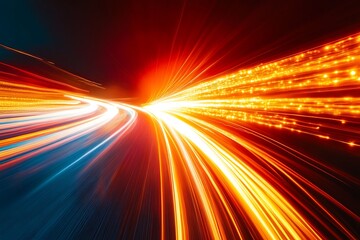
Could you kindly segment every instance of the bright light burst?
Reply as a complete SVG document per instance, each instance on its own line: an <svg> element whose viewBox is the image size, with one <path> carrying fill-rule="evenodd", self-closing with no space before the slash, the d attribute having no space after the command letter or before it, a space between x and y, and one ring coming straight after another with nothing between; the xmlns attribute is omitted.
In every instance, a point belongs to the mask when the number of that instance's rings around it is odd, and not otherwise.
<svg viewBox="0 0 360 240"><path fill-rule="evenodd" d="M359 118L360 114L360 35L355 35L345 39L280 60L247 69L196 85L154 102L144 108L159 121L159 123L168 154L167 160L171 177L176 225L176 235L178 239L190 237L188 219L195 215L187 210L188 203L200 206L198 221L202 221L207 236L214 239L231 238L248 238L242 234L241 224L245 224L254 237L260 236L265 239L316 239L327 238L305 216L302 211L316 219L319 213L303 205L299 211L291 202L298 200L297 194L307 196L320 210L322 218L329 219L347 238L356 238L311 192L315 191L328 200L350 214L358 221L359 217L352 213L334 198L318 188L316 183L305 179L292 161L297 161L314 166L320 163L291 147L257 131L253 124L302 133L356 147L360 146ZM292 190L285 194L282 193L283 181L288 181L301 193L291 194ZM324 221L320 220L316 224L323 224L328 231L338 237ZM334 175L336 170L321 166L321 170ZM188 184L192 191L184 191L184 183ZM290 158L283 155L282 151L292 154ZM191 203L186 199L185 194L191 195ZM254 136L250 140L242 132ZM265 140L265 144L261 144L257 139ZM235 200L234 206L230 202Z"/></svg>
<svg viewBox="0 0 360 240"><path fill-rule="evenodd" d="M124 223L142 227L143 238L180 239L314 239L345 238L356 239L358 234L351 223L360 221L358 214L323 186L332 183L335 188L343 183L358 187L360 183L358 178L306 153L289 138L301 139L305 136L358 153L360 144L360 35L354 35L339 41L286 58L246 69L192 86L141 107L85 96L79 89L6 65L6 71L0 72L0 182L8 182L10 186L22 181L32 187L15 194L10 187L1 188L0 233L14 238L45 237L57 230L56 223L62 219L77 219L79 228L85 226L92 215L96 197L101 198L99 192L109 193L118 176L129 174L122 169L132 169L128 178L137 175L136 181L122 185L124 189L139 189L140 196L121 195L122 201L128 197L131 209L120 209ZM156 155L152 148L144 154L149 161L129 161L142 151L136 144L128 146L123 140L126 135L139 135L156 144ZM97 181L93 196L82 203L87 206L78 211L72 198L77 191L76 181L85 185ZM36 214L27 209L41 209L35 222L44 226L42 230L30 221L20 220ZM60 236L75 237L76 228L66 227ZM116 232L122 237L127 233L126 226L118 224ZM144 122L153 131L151 136L146 136ZM142 215L150 230L138 223ZM158 168L141 170L146 164ZM148 214L141 215L142 209L148 209ZM346 216L347 222L343 222L340 215ZM145 187L150 185L153 190L149 192ZM106 160L110 154L115 161ZM97 172L90 178L85 174ZM138 220L130 223L131 216ZM13 201L4 200L8 195ZM117 186L114 192L123 190ZM125 150L118 145L127 145Z"/></svg>

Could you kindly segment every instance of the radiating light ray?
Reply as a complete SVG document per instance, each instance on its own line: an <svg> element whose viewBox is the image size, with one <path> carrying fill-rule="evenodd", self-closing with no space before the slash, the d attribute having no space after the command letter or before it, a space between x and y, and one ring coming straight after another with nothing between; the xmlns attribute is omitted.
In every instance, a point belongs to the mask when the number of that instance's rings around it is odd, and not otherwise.
<svg viewBox="0 0 360 240"><path fill-rule="evenodd" d="M359 123L357 117L360 113L360 99L356 89L360 89L360 75L358 75L360 66L360 38L357 34L337 42L329 44L323 47L307 51L282 60L260 65L250 69L246 69L211 81L204 82L160 100L156 101L156 107L162 110L177 111L217 118L225 118L230 121L247 122L313 135L325 139L329 139L353 146L359 146L359 135L354 136L353 131L357 131ZM340 132L333 135L332 130ZM325 119L331 120L329 122L321 121Z"/></svg>
<svg viewBox="0 0 360 240"><path fill-rule="evenodd" d="M356 34L336 42L279 60L257 66L201 83L148 104L143 108L160 122L164 138L172 140L180 149L167 149L166 152L177 152L176 157L187 169L191 174L195 162L203 162L200 172L216 172L216 176L222 180L216 184L209 175L200 174L202 178L194 177L190 180L182 180L182 184L192 184L199 185L203 181L207 188L222 189L226 186L250 220L245 223L252 232L266 239L323 239L329 234L335 237L340 237L333 227L337 228L348 238L355 239L356 235L343 224L312 192L316 192L357 221L360 217L323 190L316 183L305 178L296 170L295 165L307 165L314 174L324 174L333 179L346 179L358 185L360 181L344 173L321 163L276 140L264 135L253 128L253 124L280 130L284 129L297 134L305 134L325 140L329 140L357 148L360 144L360 96L357 91L360 87L360 35ZM235 219L236 211L228 207L220 190L216 190L218 199L227 210L219 211L210 196L198 187L198 194L211 202L212 211L217 221L218 227L208 221L202 231L211 233L214 238L225 238L230 237L218 232L224 226L219 220L226 216L226 223L239 224ZM293 207L292 202L300 197L296 194L284 194L280 189L282 184L279 177L274 175L266 166L280 172L283 177L294 184L294 189L303 193L306 199L323 214L321 218L303 203ZM184 219L187 204L185 199L180 198L181 203L175 204L174 208ZM178 234L176 238L181 239L188 234L183 221L176 230L184 232ZM323 225L328 233L324 235L306 216L311 215L317 224ZM247 134L253 135L254 140L244 136L237 129L241 129ZM171 190L181 196L184 192L177 187ZM268 141L269 146L257 143L256 139ZM204 211L199 214L208 219L213 218ZM243 238L241 230L237 230L236 238ZM272 150L269 145L275 145L277 150ZM324 219L330 219L332 226L328 224ZM284 154L290 154L294 157L290 158ZM180 174L171 171L170 175ZM299 164L292 161L301 160ZM188 161L190 153L192 161Z"/></svg>
<svg viewBox="0 0 360 240"><path fill-rule="evenodd" d="M142 107L88 96L81 87L61 82L6 64L0 64L0 183L4 183L0 191L0 234L17 239L67 237L75 238L92 228L98 237L101 228L111 238L210 239L357 239L358 233L351 224L360 222L359 213L337 193L344 194L346 186L360 186L359 177L326 161L333 159L321 159L303 150L301 140L309 137L319 146L331 144L356 157L360 144L360 34L355 35L282 59L195 84L201 76L197 70L211 68L205 65L213 51L194 69L189 68L194 64L195 48L178 69L172 69L168 85L159 93L166 96ZM79 83L94 87L100 87L95 83L79 77ZM51 65L42 59L14 49L8 49Z"/></svg>

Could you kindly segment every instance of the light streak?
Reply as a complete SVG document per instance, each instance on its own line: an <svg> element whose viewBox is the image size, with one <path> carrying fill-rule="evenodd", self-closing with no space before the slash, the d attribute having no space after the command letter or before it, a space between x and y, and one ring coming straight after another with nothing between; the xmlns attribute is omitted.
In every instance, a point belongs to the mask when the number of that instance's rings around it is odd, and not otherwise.
<svg viewBox="0 0 360 240"><path fill-rule="evenodd" d="M99 132L97 137L101 138L106 132L101 132L101 128L112 126L111 130L115 131L116 134L112 133L106 142L121 132L125 132L122 127L120 132L116 129L120 123L126 126L133 123L136 116L135 111L127 107L113 103L81 96L76 96L66 95L67 92L60 90L29 86L16 83L3 82L0 88L2 95L2 100L0 104L1 115L0 124L1 135L0 144L0 169L4 169L19 163L31 157L44 151L49 151L61 144L65 144L92 133ZM117 120L113 119L117 116Z"/></svg>
<svg viewBox="0 0 360 240"><path fill-rule="evenodd" d="M325 165L287 145L263 134L256 125L264 126L279 131L286 130L295 134L305 134L325 140L346 144L357 149L360 145L360 97L359 92L360 88L358 72L360 68L360 35L354 35L344 39L279 60L239 71L231 74L197 84L146 105L144 109L158 120L168 152L173 153L167 157L171 167L175 162L185 167L175 170L169 169L173 185L174 216L177 216L176 223L177 239L183 239L189 236L186 221L195 216L187 211L188 202L183 196L186 187L178 183L190 185L195 192L192 200L205 207L200 214L203 235L214 239L237 238L246 239L246 231L241 232L239 214L246 220L244 224L250 230L252 238L275 239L326 239L328 235L341 238L332 228L336 228L348 238L355 239L356 235L343 224L312 192L316 192L354 218L359 222L359 216L344 206L332 196L323 191L316 183L302 176L302 172L293 167L299 161L335 178L345 179L351 178L344 173ZM294 184L294 188L307 198L322 213L321 218L304 204L292 205L293 200L304 199L298 194L284 194L281 190L283 180L267 169L266 165L277 170L286 179ZM238 204L235 208L229 205L226 193ZM189 173L179 180L180 171ZM324 219L330 219L334 225L329 226ZM322 225L326 232L319 231L317 225ZM242 136L242 132L253 135L252 137ZM265 144L258 144L259 140L266 140ZM310 216L317 221L310 221L307 216ZM351 179L359 185L359 180ZM289 153L294 157L287 157Z"/></svg>
<svg viewBox="0 0 360 240"><path fill-rule="evenodd" d="M194 114L215 118L226 119L232 122L248 122L307 134L359 147L358 133L355 139L350 139L356 130L351 123L358 125L359 123L357 119L360 113L359 78L356 70L360 67L360 38L357 34L339 41L280 60L247 69L209 81L197 85L156 101L153 103L159 110L178 111L183 113ZM332 134L332 131L339 131L341 134Z"/></svg>
<svg viewBox="0 0 360 240"><path fill-rule="evenodd" d="M358 234L351 224L360 222L356 208L342 201L342 197L333 193L332 188L343 194L342 184L359 187L360 181L358 177L327 162L331 157L321 160L301 147L301 141L314 141L315 146L335 146L350 155L358 153L360 145L360 35L356 34L332 43L281 59L187 86L179 69L169 82L169 86L161 92L170 94L141 107L88 96L82 88L63 83L5 64L1 64L0 85L0 183L4 183L0 190L0 236L16 239L43 238L75 238L79 236L96 237L103 231L111 238L209 239L356 239ZM14 49L9 49L53 66L50 62ZM80 78L82 84L99 87L96 83ZM183 90L173 93L167 92L182 86ZM94 229L94 235L83 235L90 229ZM191 73L198 79L195 69ZM86 192L85 197L77 192Z"/></svg>

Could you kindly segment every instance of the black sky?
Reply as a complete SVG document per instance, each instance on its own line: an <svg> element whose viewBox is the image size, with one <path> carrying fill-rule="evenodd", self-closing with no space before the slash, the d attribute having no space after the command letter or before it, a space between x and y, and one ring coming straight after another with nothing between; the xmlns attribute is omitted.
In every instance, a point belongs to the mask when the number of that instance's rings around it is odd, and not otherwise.
<svg viewBox="0 0 360 240"><path fill-rule="evenodd" d="M202 49L199 53L199 59L206 55L206 51L216 51L215 56L225 56L207 75L211 75L235 67L249 66L284 56L360 31L360 1L222 1L172 1L166 0L148 1L116 1L112 0L84 1L55 0L51 1L37 0L9 0L0 2L0 43L29 52L54 62L59 66L74 73L103 84L107 87L118 90L119 94L135 95L141 78L153 64L170 57L172 50L187 52L199 41Z"/></svg>

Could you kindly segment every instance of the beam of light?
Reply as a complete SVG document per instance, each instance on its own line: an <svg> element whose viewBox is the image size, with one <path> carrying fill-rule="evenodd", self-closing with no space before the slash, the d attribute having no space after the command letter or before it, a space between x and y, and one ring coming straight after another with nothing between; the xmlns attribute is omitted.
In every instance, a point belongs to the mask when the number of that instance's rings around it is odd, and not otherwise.
<svg viewBox="0 0 360 240"><path fill-rule="evenodd" d="M109 151L110 147L121 140L130 130L136 121L137 114L134 110L120 103L84 96L84 90L20 69L5 64L5 69L0 72L0 180L4 184L0 189L0 199L3 207L0 212L0 239L44 239L47 232L59 218L64 217L63 212L78 210L72 200L77 193L76 185L87 173L88 169L94 169L97 162L105 164L106 160L98 158ZM33 227L38 224L43 227L34 234ZM25 188L21 187L24 182L29 183L32 187ZM12 201L12 196L16 196L17 201ZM89 184L83 183L82 188ZM23 191L18 189L18 183Z"/></svg>
<svg viewBox="0 0 360 240"><path fill-rule="evenodd" d="M185 81L180 67L175 73L162 93L166 96L140 107L85 95L86 90L6 64L0 63L0 183L4 183L0 188L0 238L29 239L75 238L81 236L97 238L102 230L108 238L213 239L357 239L357 233L350 224L360 222L359 214L330 189L345 185L360 186L359 178L307 152L301 146L301 140L311 138L319 146L335 146L357 156L360 144L360 35L356 34L340 40L285 58L194 84ZM9 50L31 57L52 66L50 62L5 46ZM78 82L93 87L101 86L81 77ZM184 90L172 92L182 86ZM94 235L85 235L92 230Z"/></svg>
<svg viewBox="0 0 360 240"><path fill-rule="evenodd" d="M1 134L0 135L0 169L5 169L26 160L42 152L49 151L63 144L65 144L93 133L97 134L98 140L107 134L111 135L94 148L95 150L119 134L123 134L135 120L137 114L130 108L122 105L82 96L67 95L69 92L65 91L35 86L31 86L20 83L8 82L1 82L0 88L1 96L0 108L1 112L0 125Z"/></svg>
<svg viewBox="0 0 360 240"><path fill-rule="evenodd" d="M277 61L247 69L209 81L202 83L163 99L156 101L156 107L165 110L178 111L218 118L225 118L230 121L239 121L259 124L317 136L324 139L329 139L359 147L358 136L352 139L354 130L358 133L351 123L358 124L357 118L360 113L360 98L358 93L360 89L359 56L360 36L354 35L342 40ZM334 131L340 131L340 134L333 134Z"/></svg>
<svg viewBox="0 0 360 240"><path fill-rule="evenodd" d="M171 178L177 239L189 238L189 222L196 214L204 235L214 239L231 238L246 238L239 225L245 224L253 237L258 236L265 239L323 239L329 234L335 237L341 237L333 228L338 229L346 238L356 239L356 234L350 230L319 200L323 197L359 222L360 217L320 188L317 183L302 176L302 172L294 167L299 163L321 172L331 178L347 179L358 185L360 180L352 178L345 173L330 167L263 133L259 127L282 131L286 130L296 135L302 134L351 146L355 152L360 145L360 94L360 35L353 35L344 39L282 59L243 70L195 85L146 105L144 109L157 120L161 130L168 155L167 159ZM284 184L280 181L290 181L295 187L287 193L283 193L282 189ZM189 212L189 204L199 204L201 211L194 213ZM304 204L293 204L294 201L306 201L302 199L307 199L317 211ZM191 195L192 203L184 196L187 188L192 189ZM326 234L318 229L319 224L326 230ZM228 201L236 201L235 208ZM320 199L315 193L320 194ZM239 219L239 214L244 220Z"/></svg>

